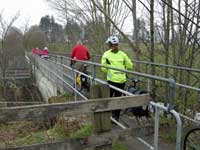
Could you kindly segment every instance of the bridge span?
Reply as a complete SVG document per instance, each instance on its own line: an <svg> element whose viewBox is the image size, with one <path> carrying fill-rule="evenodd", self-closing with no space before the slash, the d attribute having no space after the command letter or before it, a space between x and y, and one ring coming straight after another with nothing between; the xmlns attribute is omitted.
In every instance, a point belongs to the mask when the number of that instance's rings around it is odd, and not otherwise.
<svg viewBox="0 0 200 150"><path fill-rule="evenodd" d="M27 53L26 58L28 62L31 66L32 72L42 94L45 99L47 104L45 104L20 108L9 108L1 109L0 121L12 121L5 117L8 115L13 117L9 119L16 120L34 120L37 118L43 118L48 116L49 118L57 116L63 112L76 114L77 113L92 113L95 119L94 123L96 135L92 139L88 139L87 144L98 149L110 149L114 133L112 131L116 132L116 138L120 139L125 136L130 137L124 142L135 150L155 149L153 150L163 149L172 149L181 150L181 144L182 122L179 114L174 109L174 91L177 84L174 80L138 72L123 70L119 70L125 72L131 76L139 76L146 81L146 88L151 90L151 80L156 80L164 83L169 86L169 101L167 107L155 102L155 99L150 98L149 94L140 95L136 96L131 93L108 84L108 83L102 79L104 78L100 72L100 67L106 67L99 64L99 63L79 61L79 62L87 64L90 73L86 74L69 66L70 58L59 55L51 55L49 59L42 59L38 56ZM146 127L141 127L134 130L129 126L123 124L123 118L118 122L110 116L110 111L117 109L125 109L131 107L142 106L148 104L148 103L155 108L154 124L153 131L149 137L144 137L145 133L150 133ZM160 111L164 111L174 116L177 122L176 133L176 140L173 145L168 145L159 140L159 125ZM32 146L12 149L21 150L28 148L36 149L40 147L45 150L57 145L56 149L64 149L68 147L74 150L74 146L78 144L73 145L70 141L67 142L49 143ZM74 103L48 104L48 98L52 96L56 96L60 94L64 94L66 91L74 96ZM80 90L76 82L76 77L78 73L82 74L89 79L93 94ZM108 98L108 88L113 88L120 91L128 97L114 98ZM110 119L117 124L116 130L112 130ZM200 90L189 86L187 87L199 92Z"/></svg>

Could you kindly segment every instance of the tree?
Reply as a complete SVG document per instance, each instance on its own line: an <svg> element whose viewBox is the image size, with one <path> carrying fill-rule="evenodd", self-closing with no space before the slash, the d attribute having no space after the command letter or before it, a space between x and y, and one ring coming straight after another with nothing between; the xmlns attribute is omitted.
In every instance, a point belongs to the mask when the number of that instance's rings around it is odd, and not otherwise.
<svg viewBox="0 0 200 150"><path fill-rule="evenodd" d="M116 0L97 0L99 1L81 0L77 1L71 0L46 0L51 7L55 9L60 17L67 26L67 22L73 18L73 22L74 21L78 24L81 29L82 35L87 35L88 40L89 39L90 39L88 45L93 45L97 50L97 46L99 52L102 53L106 46L102 43L104 43L107 37L113 34L118 35L119 33L120 32L116 29L116 25L120 31L121 30L122 30L123 25L130 12L124 6L123 2ZM90 32L91 33L86 33L86 27L88 32L89 30ZM87 29L88 25L90 26L90 30ZM110 20L112 18L113 23L112 24ZM103 31L102 28L102 20L103 22ZM96 6L100 6L101 10ZM83 40L88 41L87 39L83 39ZM94 46L94 43L96 43L96 46ZM126 36L125 33L124 36Z"/></svg>
<svg viewBox="0 0 200 150"><path fill-rule="evenodd" d="M81 33L80 35L81 31L81 28L78 24L74 19L71 19L69 18L65 27L65 32L67 35L67 41L70 43L74 43L79 39L81 38Z"/></svg>
<svg viewBox="0 0 200 150"><path fill-rule="evenodd" d="M50 17L49 15L45 15L47 16L42 17L40 21L39 27L42 32L44 32L47 42L52 43L59 42L63 42L64 40L63 30L62 26L55 22L54 17L52 16Z"/></svg>
<svg viewBox="0 0 200 150"><path fill-rule="evenodd" d="M122 31L120 26L118 26L120 25L116 23L115 20L119 20L117 21L121 20L115 16L114 19L111 15L110 17L109 14L104 10L102 5L100 3L93 0L92 1L93 5L102 13L106 16L106 17L111 23L114 29L122 35L124 39L128 41L129 44L133 51L135 48L135 47L133 43L132 44L132 40L129 39L127 35L126 37L126 34ZM113 6L115 6L114 3L112 8L114 8L112 9L117 8ZM121 6L120 4L121 8L123 8L122 4ZM123 20L121 25L123 25L123 21L125 20ZM125 18L123 17L121 18L125 19L126 17ZM118 12L120 10L119 8Z"/></svg>
<svg viewBox="0 0 200 150"><path fill-rule="evenodd" d="M24 60L24 52L25 50L23 46L23 35L19 29L12 27L9 31L5 39L5 46L6 52L6 56L8 56L7 60L8 62L8 67L19 67L23 65L24 63L25 65Z"/></svg>
<svg viewBox="0 0 200 150"><path fill-rule="evenodd" d="M46 46L46 38L44 33L40 30L38 26L32 26L29 30L25 35L25 37L27 41L27 46L29 50L32 48L37 48L35 47L42 48Z"/></svg>
<svg viewBox="0 0 200 150"><path fill-rule="evenodd" d="M4 80L6 75L6 70L8 66L9 59L8 58L8 53L6 47L6 42L5 44L6 39L8 36L8 34L14 23L18 18L19 17L19 13L15 13L17 14L15 15L8 21L4 20L3 15L3 13L1 13L0 16L0 33L1 39L0 37L1 42L0 53L0 67L1 77L0 79L2 88L3 92L2 90L3 95L3 99L5 98L6 88L6 80Z"/></svg>

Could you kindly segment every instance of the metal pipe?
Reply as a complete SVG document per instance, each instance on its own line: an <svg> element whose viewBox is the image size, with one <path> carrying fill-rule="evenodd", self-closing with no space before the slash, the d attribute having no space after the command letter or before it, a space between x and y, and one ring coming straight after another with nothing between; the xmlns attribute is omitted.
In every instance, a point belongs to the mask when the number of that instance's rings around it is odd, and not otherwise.
<svg viewBox="0 0 200 150"><path fill-rule="evenodd" d="M157 107L155 107L156 111L155 114L155 118L154 131L154 150L158 150L158 141L159 127L159 108Z"/></svg>
<svg viewBox="0 0 200 150"><path fill-rule="evenodd" d="M97 66L93 65L93 81L96 77L96 67Z"/></svg>
<svg viewBox="0 0 200 150"><path fill-rule="evenodd" d="M175 66L163 64L153 63L154 62L143 61L133 60L131 61L145 64L149 64L157 66L165 67L166 68L170 68L183 70L196 72L200 73L200 69L197 69L185 67Z"/></svg>
<svg viewBox="0 0 200 150"><path fill-rule="evenodd" d="M136 75L144 77L153 79L162 81L169 82L169 79L167 78L160 77L156 76L143 73L132 71L119 69L117 68L105 66L98 63L96 63L89 61L85 61L73 59L68 57L64 57L64 58L75 61L80 62L87 64L94 65L98 67L102 67L115 70L127 73Z"/></svg>
<svg viewBox="0 0 200 150"><path fill-rule="evenodd" d="M174 110L168 110L170 109L166 107L151 101L150 104L153 105L153 106L158 108L169 112L176 118L177 126L176 141L176 150L181 150L181 136L182 126L182 122L180 118L180 115Z"/></svg>
<svg viewBox="0 0 200 150"><path fill-rule="evenodd" d="M137 62L142 64L153 65L163 67L175 69L185 70L188 71L192 71L200 73L200 69L196 69L187 67L176 66L163 64L155 63L147 61L132 60L133 62ZM53 53L54 55L57 54L65 55L65 56L70 54L62 53ZM101 57L103 56L99 55L93 54L92 57Z"/></svg>
<svg viewBox="0 0 200 150"><path fill-rule="evenodd" d="M176 139L176 150L181 150L181 139L182 125L181 119L179 114L174 110L170 110L170 111L174 116L176 118L177 126L177 131L176 136L177 134Z"/></svg>
<svg viewBox="0 0 200 150"><path fill-rule="evenodd" d="M173 107L174 104L173 104L175 93L175 86L176 84L174 80L172 79L170 79L169 84L169 89L170 87L169 92L169 110L173 109L174 105Z"/></svg>
<svg viewBox="0 0 200 150"><path fill-rule="evenodd" d="M185 119L189 120L195 123L200 124L200 121L195 120L191 118L180 113L179 112L180 117L184 118Z"/></svg>
<svg viewBox="0 0 200 150"><path fill-rule="evenodd" d="M200 88L197 88L186 85L178 83L176 83L177 86L185 88L199 92L200 92Z"/></svg>
<svg viewBox="0 0 200 150"><path fill-rule="evenodd" d="M154 147L152 146L141 138L139 137L137 137L138 140L146 146L149 147L150 150L154 150Z"/></svg>
<svg viewBox="0 0 200 150"><path fill-rule="evenodd" d="M76 73L73 68L73 78L74 84L74 88L77 89L76 78ZM74 100L77 101L77 95L75 91L74 96Z"/></svg>
<svg viewBox="0 0 200 150"><path fill-rule="evenodd" d="M170 81L171 83L171 79L160 77L152 75L142 73L133 71L123 70L111 67L101 65L101 64L96 63L88 61L84 61L72 59L72 60L77 61L88 64L93 65L100 67L102 67L115 70L120 71L127 73L136 75L144 77L153 79L167 82L170 84L171 84ZM198 91L199 93L200 89L200 88L195 88L187 85L179 84L181 83L176 83L177 86L183 87L188 89ZM197 70L198 69L191 69L191 71ZM63 58L70 59L72 58L66 57ZM199 72L200 72L200 70L198 70Z"/></svg>
<svg viewBox="0 0 200 150"><path fill-rule="evenodd" d="M99 83L105 84L109 86L109 87L114 89L124 94L129 95L135 95L131 93L116 87L107 83L107 82L100 79L94 78L91 76L79 71L75 69L73 69L70 67L63 64L60 65L62 65L67 68L67 69L72 70L77 73L81 74L91 79L93 79Z"/></svg>
<svg viewBox="0 0 200 150"><path fill-rule="evenodd" d="M127 129L127 127L126 127L122 124L112 117L110 117L111 121L112 121L116 124L123 129Z"/></svg>
<svg viewBox="0 0 200 150"><path fill-rule="evenodd" d="M149 103L155 107L156 107L156 112L155 129L154 127L155 133L154 137L155 139L154 143L155 147L155 150L157 147L158 139L155 138L158 138L159 119L159 109L162 109L171 113L175 116L177 124L177 131L176 146L176 150L180 150L181 132L182 125L179 114L174 110L173 109L173 105L169 106L169 108L163 106L154 102L151 102ZM176 85L174 80L170 79L162 78L160 78L156 76L148 75L141 73L130 71L126 71L110 67L106 67L106 68L110 68L113 69L130 73L136 74L140 76L152 78L164 81L169 82L169 85L171 89L170 96L170 103L173 104L174 92L175 85ZM134 95L130 93L123 90L117 88L113 86L108 84L108 83L104 81L99 79L95 79L95 81L105 84L109 85L110 87L125 93L128 95ZM106 66L98 65L100 64L91 63L91 64L102 67L104 67ZM81 72L78 71L74 69L74 73L78 72L81 73ZM58 75L54 73L55 75L62 80L64 80L60 78L62 77L57 76ZM77 93L77 89L72 87L72 89L74 89ZM93 77L86 75L90 78L94 78ZM70 86L72 86L65 82L67 81L63 81ZM64 66L66 65L62 64L60 64ZM57 63L59 64L58 61ZM66 67L69 68L71 67ZM50 71L52 72L51 69ZM83 74L85 75L84 73L81 74Z"/></svg>

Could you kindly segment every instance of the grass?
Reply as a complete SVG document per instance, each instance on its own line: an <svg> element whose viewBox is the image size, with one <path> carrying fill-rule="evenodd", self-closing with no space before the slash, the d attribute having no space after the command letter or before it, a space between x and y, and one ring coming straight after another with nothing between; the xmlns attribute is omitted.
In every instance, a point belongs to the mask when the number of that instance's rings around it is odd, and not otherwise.
<svg viewBox="0 0 200 150"><path fill-rule="evenodd" d="M93 129L93 128L92 124L85 124L81 129L76 132L71 134L70 137L71 138L84 138L89 136L92 135Z"/></svg>
<svg viewBox="0 0 200 150"><path fill-rule="evenodd" d="M15 146L35 144L38 143L42 143L52 141L63 140L75 138L82 138L87 137L91 135L93 131L93 127L91 123L87 123L83 125L79 128L77 125L73 126L66 126L66 124L58 123L52 128L51 128L47 130L43 129L38 129L35 125L35 129L34 130L34 125L29 122L18 122L18 124L9 125L0 125L0 129L1 134L6 138L3 139L2 140L0 136L0 145L11 145Z"/></svg>
<svg viewBox="0 0 200 150"><path fill-rule="evenodd" d="M120 143L115 141L115 142L112 143L112 150L128 150L127 146L126 146L122 144L120 144Z"/></svg>
<svg viewBox="0 0 200 150"><path fill-rule="evenodd" d="M27 145L39 143L43 143L48 141L48 139L45 133L45 131L39 131L41 132L29 133L31 134L27 136L22 138L17 138L14 140L7 143L9 145Z"/></svg>
<svg viewBox="0 0 200 150"><path fill-rule="evenodd" d="M160 134L159 134L161 138L165 141L169 142L173 142L176 141L176 123L174 119L169 119L165 117L160 117L160 127L161 125L160 130Z"/></svg>
<svg viewBox="0 0 200 150"><path fill-rule="evenodd" d="M69 102L73 100L73 98L70 94L66 92L64 95L54 96L50 97L48 100L49 103L58 103Z"/></svg>
<svg viewBox="0 0 200 150"><path fill-rule="evenodd" d="M43 143L54 140L58 140L67 139L67 135L65 135L65 130L62 128L57 126L49 130L42 130L44 131L37 130L34 132L29 132L27 129L27 134L21 135L20 134L15 136L14 138L2 143L1 141L0 144L1 145L11 145L15 146L28 145L39 143Z"/></svg>
<svg viewBox="0 0 200 150"><path fill-rule="evenodd" d="M55 127L51 129L42 131L38 131L32 132L27 135L23 137L19 136L20 137L16 136L14 140L10 140L4 143L1 143L0 141L0 145L13 146L18 146L35 144L55 141L62 140L80 138L85 138L93 134L93 127L91 123L89 123L84 125L80 129L73 133L71 133L69 134L63 127L59 125L55 125ZM112 144L112 150L128 150L127 146L126 146L122 144L117 141L114 141ZM14 128L15 127L11 128L14 129Z"/></svg>

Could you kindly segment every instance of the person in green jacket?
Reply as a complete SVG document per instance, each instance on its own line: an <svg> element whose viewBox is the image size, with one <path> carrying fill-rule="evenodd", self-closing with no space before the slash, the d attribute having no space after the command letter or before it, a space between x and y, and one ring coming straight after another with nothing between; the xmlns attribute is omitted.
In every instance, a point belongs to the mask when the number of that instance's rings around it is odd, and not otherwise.
<svg viewBox="0 0 200 150"><path fill-rule="evenodd" d="M120 69L125 70L131 70L133 67L133 65L131 61L125 52L121 51L118 46L119 42L119 41L118 37L114 36L112 36L108 38L106 42L109 46L110 49L105 52L102 57L101 62L102 65ZM126 73L119 71L102 67L101 70L107 74L107 81L108 83L121 89L125 89L124 88L126 81ZM114 89L110 88L110 97L118 97L122 95L122 93ZM120 112L120 110L115 110L112 113L112 117L113 115L114 119L119 120Z"/></svg>

